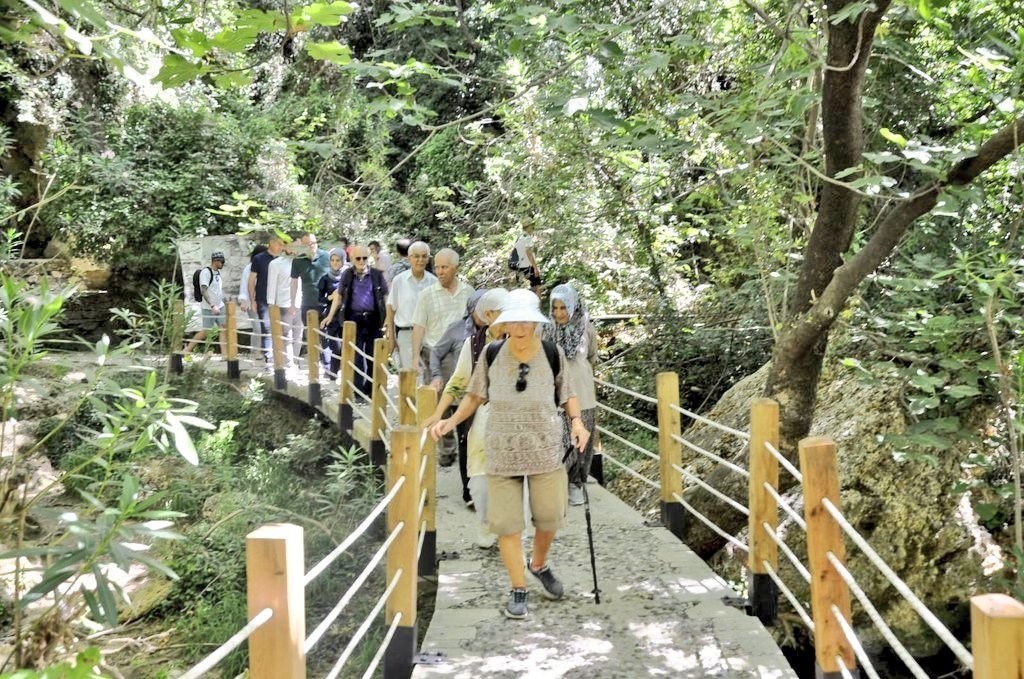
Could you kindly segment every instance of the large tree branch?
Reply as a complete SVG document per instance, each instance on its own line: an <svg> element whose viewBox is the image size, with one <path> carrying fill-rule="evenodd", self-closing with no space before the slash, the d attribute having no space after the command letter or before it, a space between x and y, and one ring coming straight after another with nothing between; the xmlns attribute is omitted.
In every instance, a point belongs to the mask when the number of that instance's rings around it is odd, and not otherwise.
<svg viewBox="0 0 1024 679"><path fill-rule="evenodd" d="M780 341L791 355L801 355L809 351L831 326L853 292L863 280L888 258L913 222L933 208L942 190L947 187L967 184L1019 147L1024 139L1024 117L1020 117L1001 129L977 149L975 154L963 159L952 168L944 180L919 191L906 201L899 203L888 212L871 238L851 259L834 270L830 281L814 304L803 317L796 320L784 333Z"/></svg>

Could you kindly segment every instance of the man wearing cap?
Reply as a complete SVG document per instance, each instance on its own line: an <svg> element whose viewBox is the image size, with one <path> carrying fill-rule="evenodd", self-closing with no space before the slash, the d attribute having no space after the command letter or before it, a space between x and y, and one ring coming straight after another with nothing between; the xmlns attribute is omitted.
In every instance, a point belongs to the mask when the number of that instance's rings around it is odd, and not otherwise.
<svg viewBox="0 0 1024 679"><path fill-rule="evenodd" d="M399 351L399 368L404 369L416 369L419 359L414 360L412 353L413 335L413 316L420 293L438 280L434 275L426 271L427 264L430 258L430 248L425 242L417 241L410 246L409 251L410 269L397 275L390 284L390 291L387 302L386 337Z"/></svg>
<svg viewBox="0 0 1024 679"><path fill-rule="evenodd" d="M567 479L563 459L560 405L571 421L571 434L578 452L584 450L590 434L582 422L579 404L570 380L563 369L565 357L558 345L546 346L535 332L539 324L550 322L540 311L539 297L527 289L516 289L507 295L494 325L501 324L508 337L502 344L492 343L478 361L460 405L452 417L437 422L429 430L435 441L472 415L485 402L491 404L485 434L489 528L499 536L499 549L512 586L503 614L519 620L527 616L527 594L522 547L525 519L523 509L524 486L528 481L530 509L535 530L532 555L526 570L540 584L546 597L560 600L565 589L546 561L557 530L564 526L567 507Z"/></svg>
<svg viewBox="0 0 1024 679"><path fill-rule="evenodd" d="M187 354L200 342L205 340L208 331L214 328L223 328L225 324L225 312L223 296L222 281L220 271L225 264L225 257L223 251L215 251L211 256L210 265L200 270L199 279L202 298L201 302L202 328L190 340L182 353ZM218 331L218 338L220 346L221 355L226 357L226 338L224 333Z"/></svg>

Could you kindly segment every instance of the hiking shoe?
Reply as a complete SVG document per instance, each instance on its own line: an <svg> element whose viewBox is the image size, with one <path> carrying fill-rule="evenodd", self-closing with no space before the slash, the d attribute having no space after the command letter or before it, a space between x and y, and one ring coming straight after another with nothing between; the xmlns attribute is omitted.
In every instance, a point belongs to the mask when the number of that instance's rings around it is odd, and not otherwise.
<svg viewBox="0 0 1024 679"><path fill-rule="evenodd" d="M564 595L564 586L553 573L548 565L546 565L536 570L531 565L527 565L527 569L532 576L543 586L545 595L549 599L556 600L561 599Z"/></svg>
<svg viewBox="0 0 1024 679"><path fill-rule="evenodd" d="M582 486L574 483L569 485L568 492L568 503L572 506L579 506L584 504L584 498Z"/></svg>
<svg viewBox="0 0 1024 679"><path fill-rule="evenodd" d="M527 601L528 593L526 589L515 588L510 591L508 602L503 610L503 614L508 618L513 619L524 619L527 615Z"/></svg>

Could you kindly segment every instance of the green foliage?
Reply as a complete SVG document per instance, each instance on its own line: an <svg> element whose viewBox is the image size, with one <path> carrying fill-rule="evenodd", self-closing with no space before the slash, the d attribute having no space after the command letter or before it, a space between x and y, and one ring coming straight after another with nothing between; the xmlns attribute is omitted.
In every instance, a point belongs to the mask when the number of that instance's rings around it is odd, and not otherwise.
<svg viewBox="0 0 1024 679"><path fill-rule="evenodd" d="M100 670L99 665L102 659L100 650L95 647L90 647L78 653L73 664L66 662L51 666L39 671L26 669L0 675L1 679L101 679L108 676Z"/></svg>
<svg viewBox="0 0 1024 679"><path fill-rule="evenodd" d="M155 354L169 354L174 340L172 336L174 325L174 303L182 298L183 290L176 282L157 281L153 283L151 292L146 295L143 301L144 312L140 313L126 308L111 308L112 320L120 325L123 339L139 348ZM192 311L190 306L186 310L186 316L182 321L187 328L189 322L188 315Z"/></svg>

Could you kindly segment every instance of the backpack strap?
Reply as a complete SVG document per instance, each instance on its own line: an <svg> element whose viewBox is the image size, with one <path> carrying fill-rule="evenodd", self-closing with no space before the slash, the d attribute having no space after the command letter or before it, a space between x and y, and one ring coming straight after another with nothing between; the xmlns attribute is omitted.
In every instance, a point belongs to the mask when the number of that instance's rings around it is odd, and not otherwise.
<svg viewBox="0 0 1024 679"><path fill-rule="evenodd" d="M557 345L553 342L542 340L542 346L554 378L557 380L560 374L561 364ZM500 339L492 342L485 347L485 356L486 364L489 369L493 363L498 353L504 344L506 339ZM556 407L560 406L558 399L557 385L556 383L554 397Z"/></svg>

